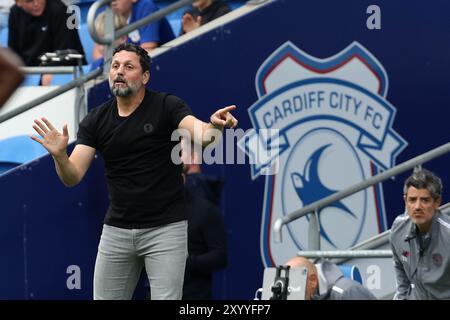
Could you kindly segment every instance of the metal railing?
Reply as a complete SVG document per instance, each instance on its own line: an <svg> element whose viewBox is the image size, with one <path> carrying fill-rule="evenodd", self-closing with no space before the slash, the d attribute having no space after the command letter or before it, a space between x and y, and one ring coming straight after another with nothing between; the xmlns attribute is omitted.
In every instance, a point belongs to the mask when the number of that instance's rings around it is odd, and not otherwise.
<svg viewBox="0 0 450 320"><path fill-rule="evenodd" d="M10 111L0 115L0 123L8 120L45 102L46 102L74 88L78 88L76 96L76 122L78 123L81 118L86 113L84 84L88 81L97 77L103 73L103 68L99 68L84 75L81 67L67 67L62 66L58 67L25 67L21 69L27 74L69 74L73 73L75 79L45 94ZM113 42L118 38L145 25L158 20L186 5L190 4L195 0L181 0L158 11L153 14L123 28L114 32L113 18L111 9L108 5L106 8L105 31L106 30L104 38L99 37L94 27L94 20L97 10L101 7L113 1L111 0L100 0L93 3L89 9L87 18L88 28L92 38L98 43L105 44L105 64L111 60L113 48Z"/></svg>
<svg viewBox="0 0 450 320"><path fill-rule="evenodd" d="M77 67L67 66L56 66L48 67L42 66L38 66L36 67L21 67L21 70L26 74L76 74L77 72Z"/></svg>
<svg viewBox="0 0 450 320"><path fill-rule="evenodd" d="M112 0L99 0L92 4L88 12L87 19L88 29L91 36L96 43L104 45L104 58L105 64L109 64L111 60L114 47L114 41L125 35L127 35L131 32L143 26L159 20L183 7L189 5L196 0L180 0L162 9L160 9L154 13L144 18L115 31L114 24L113 13L111 8L108 4L112 2ZM105 33L104 37L99 36L95 28L95 17L97 16L97 12L102 6L106 6L105 11Z"/></svg>
<svg viewBox="0 0 450 320"><path fill-rule="evenodd" d="M317 250L299 251L296 255L312 259L326 258L333 259L334 263L339 264L347 262L349 259L360 258L364 259L369 258L392 258L392 250L380 250L374 249L389 243L390 230L386 231L366 240L347 250L335 250L325 251ZM417 166L425 162L442 155L450 151L450 143L447 143L422 155L405 162L392 169L398 170L399 166L401 171L392 171L397 174L415 166L416 161L418 161ZM439 208L442 213L446 214L450 214L450 202L443 205ZM380 299L392 299L394 292L391 292ZM309 240L321 237L318 230L314 236L309 235ZM321 200L316 202L317 209L319 207ZM317 227L312 227L308 232L312 232ZM374 179L373 184L380 182L376 179ZM354 187L351 187L343 192L347 192ZM408 168L404 169L400 166L407 166ZM298 214L298 211L291 214ZM311 218L310 223L314 223ZM388 174L389 170L384 173ZM377 176L372 177L377 178ZM359 190L354 191L358 192Z"/></svg>
<svg viewBox="0 0 450 320"><path fill-rule="evenodd" d="M375 250L372 248L377 248L388 243L389 242L390 230L387 230L358 244L359 245L354 246L347 250L340 250L322 251L318 250L314 251L299 251L297 255L309 258L331 258L340 259L334 262L338 264L342 263L351 258L392 258L392 250ZM444 214L450 214L450 202L440 206L439 210Z"/></svg>
<svg viewBox="0 0 450 320"><path fill-rule="evenodd" d="M359 250L355 251L347 250L333 250L331 251L301 251L301 256L308 258L388 258L392 257L392 250Z"/></svg>
<svg viewBox="0 0 450 320"><path fill-rule="evenodd" d="M118 30L114 30L113 13L110 7L105 5L109 4L113 0L98 0L91 5L88 12L87 19L88 29L91 36L95 42L105 45L104 56L105 65L108 65L111 60L114 47L113 43L117 39L143 26L159 20L171 13L194 2L196 0L180 0L142 19L124 27ZM78 78L65 84L50 92L11 111L0 115L0 123L8 120L49 100L74 88L78 87L81 94L77 94L77 105L84 103L84 87L82 87L86 82L99 76L103 73L107 77L107 68L99 68L85 75L81 74ZM36 73L59 74L72 73L76 74L75 67L26 67L22 69L27 73ZM105 6L105 37L100 37L96 32L94 22L98 9ZM268 1L269 0L252 0L247 3L257 5ZM80 117L87 110L80 105L79 110L76 114Z"/></svg>
<svg viewBox="0 0 450 320"><path fill-rule="evenodd" d="M77 93L77 97L76 106L77 110L76 114L79 118L85 111L83 107L85 102L84 99L84 84L88 81L97 77L102 73L102 69L97 69L83 76L82 70L79 77L45 94L10 111L0 115L0 123L8 120L16 116L37 106L54 98L59 95L64 93L74 88L78 87L79 93ZM23 69L27 73L71 73L78 67L28 67ZM70 69L70 72L66 72Z"/></svg>
<svg viewBox="0 0 450 320"><path fill-rule="evenodd" d="M331 204L339 200L385 180L396 175L420 165L426 162L450 152L450 142L434 149L416 157L374 176L368 179L313 203L276 220L273 227L274 242L282 242L282 236L281 229L283 225L300 218L308 214L313 213L313 218L315 215L315 219L310 219L309 232L308 237L310 241L310 250L320 250L320 238L318 221L318 210Z"/></svg>
<svg viewBox="0 0 450 320"><path fill-rule="evenodd" d="M87 17L88 29L93 40L98 43L106 45L113 43L117 39L143 26L159 20L171 13L181 8L190 4L196 0L181 0L174 3L164 8L159 10L152 14L140 20L126 26L114 32L114 28L108 30L112 32L105 33L105 37L100 37L97 33L95 29L94 21L97 14L98 9L112 2L112 0L99 0L92 4L89 9ZM104 10L110 10L110 7L108 7Z"/></svg>

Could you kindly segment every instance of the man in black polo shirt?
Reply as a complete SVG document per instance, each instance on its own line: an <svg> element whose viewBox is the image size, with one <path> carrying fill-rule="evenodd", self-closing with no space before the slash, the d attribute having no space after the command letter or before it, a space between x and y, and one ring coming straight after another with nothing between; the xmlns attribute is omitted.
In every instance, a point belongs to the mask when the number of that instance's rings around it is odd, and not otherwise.
<svg viewBox="0 0 450 320"><path fill-rule="evenodd" d="M54 52L58 50L74 49L79 53L84 55L84 51L79 36L76 26L71 27L70 23L72 20L67 12L67 7L59 0L16 0L16 4L11 8L9 18L9 25L8 46L18 54L27 66L38 66L40 63L39 56L47 52ZM50 84L51 79L51 75L45 75L41 81L44 86ZM85 58L83 63L86 64Z"/></svg>
<svg viewBox="0 0 450 320"><path fill-rule="evenodd" d="M77 143L71 155L67 156L68 131L65 125L62 134L58 132L47 119L35 120L33 127L43 139L33 136L32 139L42 144L54 158L57 173L65 186L74 186L84 177L97 149L104 158L110 203L105 219L94 272L94 299L131 299L144 263L149 278L152 299L181 299L187 251L187 226L181 164L174 164L181 159L172 159L172 152L178 142L170 140L174 129L184 129L198 143L206 145L212 142L211 136L216 137L224 127L236 127L237 121L230 113L236 106L228 106L213 113L208 124L194 117L186 103L175 96L149 90L145 87L150 77L149 70L150 58L145 50L133 44L122 44L114 51L109 78L111 90L116 97L91 111L80 124Z"/></svg>

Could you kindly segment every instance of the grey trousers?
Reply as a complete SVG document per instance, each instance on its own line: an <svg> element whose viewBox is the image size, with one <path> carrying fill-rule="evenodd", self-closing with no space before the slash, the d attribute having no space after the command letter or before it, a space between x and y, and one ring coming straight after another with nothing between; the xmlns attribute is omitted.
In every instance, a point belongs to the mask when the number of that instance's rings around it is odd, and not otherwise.
<svg viewBox="0 0 450 320"><path fill-rule="evenodd" d="M147 229L125 229L104 225L98 249L94 273L94 300L106 300L131 299L135 289L144 265L148 276L151 290L151 299L156 300L168 299L173 300L181 300L187 254L187 220Z"/></svg>

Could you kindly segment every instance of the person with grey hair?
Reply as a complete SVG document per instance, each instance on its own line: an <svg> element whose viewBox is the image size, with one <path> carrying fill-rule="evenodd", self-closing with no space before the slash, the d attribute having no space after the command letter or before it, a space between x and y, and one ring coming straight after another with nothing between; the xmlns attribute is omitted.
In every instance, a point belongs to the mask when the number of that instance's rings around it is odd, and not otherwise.
<svg viewBox="0 0 450 320"><path fill-rule="evenodd" d="M406 212L395 219L391 229L390 239L396 276L397 288L394 300L417 300L450 299L450 252L448 248L450 241L450 216L439 211L442 197L442 184L441 179L428 170L420 168L414 171L412 175L404 182L404 197Z"/></svg>

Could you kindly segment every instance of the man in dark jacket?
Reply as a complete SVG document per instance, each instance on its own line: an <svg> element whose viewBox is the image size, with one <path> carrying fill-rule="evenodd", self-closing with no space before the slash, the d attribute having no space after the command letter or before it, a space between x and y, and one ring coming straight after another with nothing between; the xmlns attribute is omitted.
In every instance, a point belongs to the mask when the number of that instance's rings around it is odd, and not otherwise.
<svg viewBox="0 0 450 320"><path fill-rule="evenodd" d="M84 52L76 26L71 26L72 19L69 13L67 13L67 8L61 1L33 0L16 0L16 4L11 8L9 18L9 25L8 46L19 55L27 66L36 66L40 65L39 57L46 52L54 52L58 50L62 50L73 49L84 56ZM51 75L45 75L40 82L44 85L48 85L51 81ZM83 59L84 65L87 61Z"/></svg>
<svg viewBox="0 0 450 320"><path fill-rule="evenodd" d="M194 143L187 143L183 138L182 147L183 175L185 183L187 220L188 222L188 256L186 264L183 292L183 300L208 300L213 298L213 273L226 267L227 263L227 247L226 234L224 222L219 206L221 189L223 184L221 180L209 179L201 173L201 149L197 148Z"/></svg>
<svg viewBox="0 0 450 320"><path fill-rule="evenodd" d="M183 300L203 300L212 299L213 273L227 266L227 252L225 228L222 215L217 207L209 201L194 194L190 190L186 188L186 202L188 226L188 256L186 264L185 276L183 290Z"/></svg>

